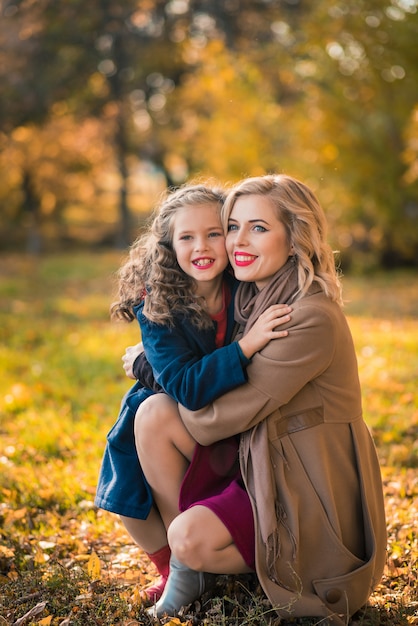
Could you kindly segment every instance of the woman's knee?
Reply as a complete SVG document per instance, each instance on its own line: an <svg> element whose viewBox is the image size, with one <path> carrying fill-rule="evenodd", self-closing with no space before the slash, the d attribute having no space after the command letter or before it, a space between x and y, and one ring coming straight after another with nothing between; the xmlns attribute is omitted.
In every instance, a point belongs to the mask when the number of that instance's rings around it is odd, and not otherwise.
<svg viewBox="0 0 418 626"><path fill-rule="evenodd" d="M170 525L167 532L168 541L173 553L179 561L188 567L197 571L205 571L207 564L213 561L214 554L231 543L232 539L225 527L219 519L211 510L204 506L196 505L177 516Z"/></svg>
<svg viewBox="0 0 418 626"><path fill-rule="evenodd" d="M201 538L194 522L193 516L187 511L176 517L170 525L167 532L168 542L175 557L186 566L197 571L201 570L203 564L202 543Z"/></svg>

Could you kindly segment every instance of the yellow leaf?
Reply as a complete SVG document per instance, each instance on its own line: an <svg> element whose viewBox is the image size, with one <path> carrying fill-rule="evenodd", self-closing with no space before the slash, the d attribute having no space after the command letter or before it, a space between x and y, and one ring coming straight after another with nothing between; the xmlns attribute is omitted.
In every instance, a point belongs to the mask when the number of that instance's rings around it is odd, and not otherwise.
<svg viewBox="0 0 418 626"><path fill-rule="evenodd" d="M100 560L96 553L93 551L87 563L87 570L89 575L91 579L96 580L101 579L101 565Z"/></svg>
<svg viewBox="0 0 418 626"><path fill-rule="evenodd" d="M40 564L44 563L48 560L48 556L44 554L44 553L38 544L34 549L34 561L36 564Z"/></svg>
<svg viewBox="0 0 418 626"><path fill-rule="evenodd" d="M8 559L9 558L13 558L15 554L14 551L6 546L0 545L0 557Z"/></svg>
<svg viewBox="0 0 418 626"><path fill-rule="evenodd" d="M75 555L74 559L78 562L86 562L90 561L92 555L86 554L77 554L79 555Z"/></svg>
<svg viewBox="0 0 418 626"><path fill-rule="evenodd" d="M144 601L144 597L145 595L143 590L138 587L135 587L132 593L129 598L134 605L142 605Z"/></svg>
<svg viewBox="0 0 418 626"><path fill-rule="evenodd" d="M48 626L50 625L52 620L52 616L51 615L42 619L42 620L36 623L39 625L44 626Z"/></svg>

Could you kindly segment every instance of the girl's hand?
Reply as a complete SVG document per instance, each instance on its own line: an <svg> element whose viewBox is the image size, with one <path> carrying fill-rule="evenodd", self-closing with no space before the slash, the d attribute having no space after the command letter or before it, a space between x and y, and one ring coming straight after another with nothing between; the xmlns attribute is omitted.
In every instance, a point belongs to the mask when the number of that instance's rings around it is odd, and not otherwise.
<svg viewBox="0 0 418 626"><path fill-rule="evenodd" d="M291 319L290 313L293 309L287 305L278 304L271 306L262 313L249 332L243 337L238 342L244 354L247 358L251 358L254 354L266 346L271 339L275 339L287 336L288 330L276 330L277 327L287 322Z"/></svg>
<svg viewBox="0 0 418 626"><path fill-rule="evenodd" d="M123 369L125 370L126 375L130 378L135 380L135 376L133 374L133 364L136 359L141 352L143 352L143 346L142 341L134 346L127 347L125 353L122 358L123 365Z"/></svg>

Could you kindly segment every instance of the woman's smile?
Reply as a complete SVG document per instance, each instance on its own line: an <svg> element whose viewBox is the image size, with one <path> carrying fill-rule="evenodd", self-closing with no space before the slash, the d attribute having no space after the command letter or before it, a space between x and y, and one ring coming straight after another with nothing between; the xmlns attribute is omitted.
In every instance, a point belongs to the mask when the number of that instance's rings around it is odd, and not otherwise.
<svg viewBox="0 0 418 626"><path fill-rule="evenodd" d="M240 267L245 267L251 265L257 258L257 256L253 255L249 255L244 252L238 251L234 253L235 266Z"/></svg>

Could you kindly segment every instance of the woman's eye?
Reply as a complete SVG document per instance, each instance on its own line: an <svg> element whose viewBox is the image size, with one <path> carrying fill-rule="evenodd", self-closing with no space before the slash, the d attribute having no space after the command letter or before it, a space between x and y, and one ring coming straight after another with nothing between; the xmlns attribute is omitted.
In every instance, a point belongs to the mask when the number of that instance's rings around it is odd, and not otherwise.
<svg viewBox="0 0 418 626"><path fill-rule="evenodd" d="M237 225L233 224L228 224L227 231L228 232L234 231L238 229Z"/></svg>
<svg viewBox="0 0 418 626"><path fill-rule="evenodd" d="M264 227L260 225L255 225L254 228L255 231L260 232L267 232L267 229Z"/></svg>

